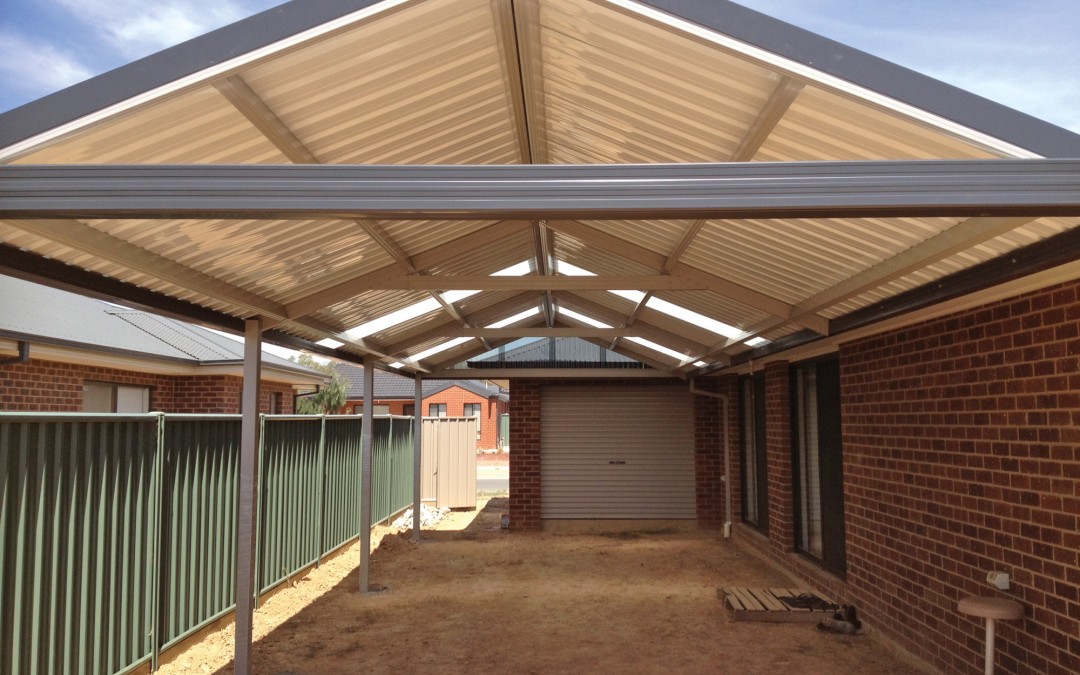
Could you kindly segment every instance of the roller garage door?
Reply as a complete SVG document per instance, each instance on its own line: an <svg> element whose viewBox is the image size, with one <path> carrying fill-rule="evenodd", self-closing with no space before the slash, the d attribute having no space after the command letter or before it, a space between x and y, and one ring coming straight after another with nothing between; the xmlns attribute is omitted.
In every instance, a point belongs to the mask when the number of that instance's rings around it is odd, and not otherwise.
<svg viewBox="0 0 1080 675"><path fill-rule="evenodd" d="M692 397L687 390L675 387L572 387L550 386L541 390L541 518L549 519L696 519Z"/></svg>

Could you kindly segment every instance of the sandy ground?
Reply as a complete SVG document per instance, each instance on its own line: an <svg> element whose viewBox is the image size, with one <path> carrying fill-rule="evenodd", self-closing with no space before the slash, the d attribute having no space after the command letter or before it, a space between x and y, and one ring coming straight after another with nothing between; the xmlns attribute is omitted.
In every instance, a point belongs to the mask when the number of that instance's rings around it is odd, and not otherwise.
<svg viewBox="0 0 1080 675"><path fill-rule="evenodd" d="M381 541L372 557L372 586L386 586L386 592L365 596L356 593L358 550L355 546L270 599L257 611L253 669L261 675L297 675L311 673L697 673L903 674L923 672L897 659L885 646L870 637L821 633L812 623L774 624L735 622L716 593L719 586L791 586L787 578L735 547L705 532L646 532L600 535L510 533L497 527L507 501L496 497L476 512L454 512L417 545L406 535L377 531L372 539ZM159 671L164 674L231 673L233 634L231 625L177 656Z"/></svg>

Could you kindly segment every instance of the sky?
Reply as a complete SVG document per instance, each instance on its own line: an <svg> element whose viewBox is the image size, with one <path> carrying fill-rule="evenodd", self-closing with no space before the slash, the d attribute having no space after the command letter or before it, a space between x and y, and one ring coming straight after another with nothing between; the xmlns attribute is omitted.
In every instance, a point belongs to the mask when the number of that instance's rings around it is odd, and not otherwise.
<svg viewBox="0 0 1080 675"><path fill-rule="evenodd" d="M1074 36L1080 33L1080 0L738 0L749 7L942 80L1080 133L1080 71ZM277 0L0 0L0 111L4 111L192 37L282 3Z"/></svg>

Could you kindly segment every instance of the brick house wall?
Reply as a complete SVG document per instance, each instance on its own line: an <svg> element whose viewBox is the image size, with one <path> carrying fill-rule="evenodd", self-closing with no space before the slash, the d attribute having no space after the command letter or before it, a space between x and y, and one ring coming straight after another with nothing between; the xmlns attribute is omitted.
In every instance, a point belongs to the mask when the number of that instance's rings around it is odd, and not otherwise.
<svg viewBox="0 0 1080 675"><path fill-rule="evenodd" d="M81 412L83 405L83 383L89 381L146 387L150 388L150 408L155 411L177 413L239 413L242 377L221 375L203 376L170 376L33 359L27 363L0 366L0 412ZM260 409L268 413L271 392L280 393L283 415L293 412L293 388L288 384L264 381Z"/></svg>
<svg viewBox="0 0 1080 675"><path fill-rule="evenodd" d="M540 418L541 412L540 389L543 381L533 379L511 380L510 387L512 394L509 401L510 427L509 497L510 529L515 530L539 530L541 526Z"/></svg>
<svg viewBox="0 0 1080 675"><path fill-rule="evenodd" d="M696 395L693 400L695 424L695 470L697 517L700 526L712 529L721 528L726 520L725 484L723 478L725 474L722 401L713 397ZM727 400L731 480L732 521L737 523L741 513L741 467L739 459L738 412L738 379L730 376L721 378L710 378L696 383L697 389L727 395Z"/></svg>
<svg viewBox="0 0 1080 675"><path fill-rule="evenodd" d="M508 403L494 398L485 398L456 385L422 400L421 416L429 416L429 405L433 403L438 404L446 404L448 417L464 417L464 405L468 403L481 403L481 434L477 441L477 450L493 450L499 448L499 418L509 410ZM392 415L406 415L405 406L413 405L414 401L397 399L385 400L375 399L374 405L388 405ZM349 399L342 411L349 414L358 414L362 411L363 399Z"/></svg>
<svg viewBox="0 0 1080 675"><path fill-rule="evenodd" d="M791 453L788 363L770 364L766 371L769 439L770 537L742 525L738 538L823 590L858 605L873 628L946 674L982 672L983 622L958 614L955 603L967 595L1012 597L1026 605L1026 619L998 623L996 659L999 673L1080 673L1080 282L1072 282L840 345L847 579L836 578L791 549ZM1001 593L984 582L989 570L1003 570L1011 576L1012 590Z"/></svg>

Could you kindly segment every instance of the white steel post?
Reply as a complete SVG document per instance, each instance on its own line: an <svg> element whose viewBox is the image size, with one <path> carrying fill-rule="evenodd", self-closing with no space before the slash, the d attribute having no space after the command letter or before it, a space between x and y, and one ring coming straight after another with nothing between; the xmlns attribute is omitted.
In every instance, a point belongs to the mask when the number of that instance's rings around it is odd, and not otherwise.
<svg viewBox="0 0 1080 675"><path fill-rule="evenodd" d="M373 389L374 359L365 356L363 366L364 370L363 377L364 396L362 414L362 469L361 482L360 545L359 593L369 592L369 572L372 518L372 449L373 427Z"/></svg>
<svg viewBox="0 0 1080 675"><path fill-rule="evenodd" d="M421 511L422 505L421 498L422 482L421 478L422 444L422 378L418 373L415 377L414 410L414 476L413 533L412 537L414 541L419 541L421 537Z"/></svg>

